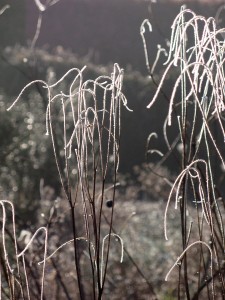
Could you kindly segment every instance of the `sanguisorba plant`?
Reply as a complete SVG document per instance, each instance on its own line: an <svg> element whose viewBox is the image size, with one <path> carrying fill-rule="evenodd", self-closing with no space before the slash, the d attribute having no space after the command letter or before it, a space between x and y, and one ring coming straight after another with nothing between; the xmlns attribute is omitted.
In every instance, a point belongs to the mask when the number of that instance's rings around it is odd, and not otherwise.
<svg viewBox="0 0 225 300"><path fill-rule="evenodd" d="M94 80L83 80L83 74L85 67L81 70L75 68L71 69L59 80L52 85L40 80L33 81L24 88L8 110L12 109L23 96L27 89L33 85L38 85L46 94L48 101L46 112L46 134L51 137L55 158L62 187L70 208L71 216L71 230L73 239L63 244L51 254L48 249L48 224L38 229L23 250L19 250L17 244L13 206L10 202L1 201L3 214L1 247L4 255L3 264L4 275L1 271L1 282L9 287L4 291L9 291L9 296L13 299L20 295L24 299L30 299L29 277L26 272L26 254L36 237L40 236L40 232L44 232L43 248L44 254L40 265L42 265L41 283L39 299L45 299L45 271L48 260L52 258L57 251L61 251L72 243L74 251L74 266L77 275L76 280L79 293L72 298L88 299L102 299L106 278L108 262L110 257L110 246L112 237L121 244L121 263L123 258L123 242L120 236L112 232L115 197L117 182L117 174L119 163L120 119L121 103L127 107L127 100L122 92L123 70L115 63L111 76L101 76ZM14 241L14 255L10 257L15 257L17 263L12 269L12 263L8 257L5 229L7 225L5 205L11 205L12 209L13 233L10 239ZM103 213L103 208L106 203L106 193L109 200L107 216ZM92 288L87 297L86 291L90 284L90 278ZM84 276L84 270L86 275L88 270L91 277ZM62 132L61 136L55 133ZM25 278L25 284L21 281ZM22 268L19 261L21 258Z"/></svg>
<svg viewBox="0 0 225 300"><path fill-rule="evenodd" d="M191 10L182 7L180 12L172 24L172 30L165 70L158 85L156 92L148 107L154 106L159 95L167 95L168 105L168 112L164 128L164 138L170 152L174 152L180 167L180 172L171 189L165 211L164 220L164 230L166 240L170 239L167 222L169 209L173 202L180 213L180 228L182 247L180 254L166 276L166 280L169 280L169 275L177 269L178 277L177 295L178 299L225 299L225 283L224 279L225 269L224 219L225 215L224 206L224 188L220 186L223 176L225 163L224 158L224 142L225 138L224 125L225 78L224 74L225 60L224 50L225 45L224 38L225 29L218 29L214 18L207 19L202 16L197 15ZM145 35L146 26L152 31L151 24L146 19L141 26L141 33L144 43L146 61L150 76L153 80L152 68L149 66ZM163 90L166 77L172 72L177 75L170 95ZM193 203L196 208L196 213L190 216L188 207ZM181 155L178 157L177 147L178 143ZM178 133L175 139L171 132Z"/></svg>

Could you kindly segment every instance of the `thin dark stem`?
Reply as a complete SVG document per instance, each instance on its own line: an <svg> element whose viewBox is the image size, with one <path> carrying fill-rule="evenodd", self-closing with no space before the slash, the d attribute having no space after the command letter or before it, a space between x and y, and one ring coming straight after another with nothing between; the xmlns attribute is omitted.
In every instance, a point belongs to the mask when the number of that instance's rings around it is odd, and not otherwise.
<svg viewBox="0 0 225 300"><path fill-rule="evenodd" d="M70 202L69 200L70 205L71 219L72 223L73 237L74 248L75 264L75 270L76 268L78 287L79 291L80 299L83 300L85 299L85 295L83 290L82 281L82 277L81 273L80 264L79 254L77 240L77 234L75 218L75 209L73 205L72 206L71 192L70 194Z"/></svg>
<svg viewBox="0 0 225 300"><path fill-rule="evenodd" d="M216 277L221 275L224 276L225 272L224 265L222 269L216 271L213 275L213 277L211 277L205 280L199 288L197 292L196 292L192 298L192 300L198 300L199 298L200 293L202 292L204 288L210 284L212 280L214 280Z"/></svg>
<svg viewBox="0 0 225 300"><path fill-rule="evenodd" d="M107 248L106 255L105 266L103 278L102 283L100 296L99 300L101 299L104 288L105 281L106 277L108 264L110 248L111 237L113 221L114 209L115 199L116 181L117 176L116 175L116 171L115 171L113 192L112 201L112 208L110 221L109 226L109 233Z"/></svg>
<svg viewBox="0 0 225 300"><path fill-rule="evenodd" d="M128 258L136 269L139 274L143 279L145 281L149 288L150 294L151 292L151 297L155 297L150 299L152 300L156 300L158 299L155 292L154 291L153 285L151 284L144 274L141 269L135 261L132 256L129 252L125 246L124 245L123 249L126 254L128 257ZM110 222L109 221L103 212L103 216L107 224L110 226ZM112 224L112 231L114 234L118 234L117 233L115 229Z"/></svg>
<svg viewBox="0 0 225 300"><path fill-rule="evenodd" d="M53 266L56 271L57 281L58 279L59 283L61 286L67 300L72 300L72 299L69 294L68 290L64 282L60 272L57 265L54 260L55 259L51 258L51 262Z"/></svg>

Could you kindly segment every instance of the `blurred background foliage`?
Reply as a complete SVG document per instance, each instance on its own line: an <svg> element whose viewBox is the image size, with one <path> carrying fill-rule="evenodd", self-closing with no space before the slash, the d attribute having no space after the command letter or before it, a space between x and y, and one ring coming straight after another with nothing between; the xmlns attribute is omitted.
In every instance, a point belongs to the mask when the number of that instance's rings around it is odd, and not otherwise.
<svg viewBox="0 0 225 300"><path fill-rule="evenodd" d="M34 56L28 48L16 46L14 47L7 47L2 53L1 68L5 78L1 77L1 119L0 136L2 141L1 146L1 155L2 167L4 167L4 182L3 180L1 190L14 192L24 190L25 186L31 194L27 197L33 196L38 197L38 183L42 177L47 184L52 185L59 192L57 187L59 184L50 140L45 134L45 124L46 96L44 90L39 83L31 87L26 90L19 104L14 107L10 112L6 112L7 107L11 104L23 86L32 80L37 79L45 80L49 82L60 78L71 66L75 66L81 69L85 64L88 67L84 73L85 79L98 77L102 74L110 74L112 69L112 65L104 66L98 66L93 64L86 58L81 58L70 52L65 50L61 47L56 48L51 54L44 49L36 49ZM143 129L147 128L149 120L140 116L143 114L148 115L145 107L140 104L148 99L151 88L149 84L149 80L136 71L131 71L125 76L124 87L124 92L129 101L129 107L134 110L141 120L137 122L137 115L134 119L134 114L123 109L122 116L123 122L122 126L121 165L120 170L124 172L130 171L134 165L142 162L144 157L145 143L149 131ZM15 183L11 184L6 185L7 181L11 177L15 179ZM17 177L10 175L10 170L17 173ZM134 162L135 155L138 157ZM141 154L137 155L137 150ZM11 78L16 81L12 82ZM13 87L13 91L9 86ZM36 193L32 192L36 189Z"/></svg>
<svg viewBox="0 0 225 300"><path fill-rule="evenodd" d="M42 87L38 84L27 90L19 104L11 112L5 112L7 108L27 83L36 79L51 81L59 78L71 67L81 68L88 65L84 73L85 79L94 78L102 74L110 74L112 69L112 63L117 62L125 69L124 93L133 112L122 110L122 132L120 158L120 172L134 176L133 167L142 164L145 160L146 141L150 132L156 132L162 134L162 122L165 118L168 103L162 96L158 104L150 112L145 108L155 91L156 87L152 80L148 78L144 59L143 48L139 32L141 24L144 18L150 18L153 28L153 33L146 33L148 43L150 64L154 61L158 44L166 45L169 36L170 26L182 3L176 3L161 1L142 1L118 0L114 1L92 0L70 0L60 1L46 10L43 14L43 20L35 51L31 51L30 42L35 33L38 16L38 10L34 1L22 0L23 1L3 0L0 6L11 5L0 17L0 67L1 71L0 84L0 157L1 164L0 181L1 197L7 197L14 200L21 209L30 209L35 214L35 206L39 197L39 184L42 177L46 185L52 186L57 194L61 193L50 140L45 135L45 119L46 99ZM189 6L204 15L214 15L219 4L211 5L202 5L196 1L192 1ZM169 94L174 81L173 74L167 80L164 89L165 94ZM161 77L163 57L155 71L156 83ZM168 150L160 138L154 142L158 149L163 152ZM173 173L178 170L172 157L167 165ZM155 163L156 157L152 156L151 160ZM171 131L171 136L177 134Z"/></svg>

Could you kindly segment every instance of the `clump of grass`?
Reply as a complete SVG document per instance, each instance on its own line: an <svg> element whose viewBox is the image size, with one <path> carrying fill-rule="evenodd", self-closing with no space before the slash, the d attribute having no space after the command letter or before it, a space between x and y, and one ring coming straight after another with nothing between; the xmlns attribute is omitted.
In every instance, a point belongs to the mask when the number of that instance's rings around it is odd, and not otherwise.
<svg viewBox="0 0 225 300"><path fill-rule="evenodd" d="M224 98L225 94L224 85L224 41L223 36L225 29L217 29L215 18L206 19L202 16L197 15L191 10L182 7L181 11L175 19L172 25L172 31L165 71L159 83L155 82L157 89L147 108L154 106L160 94L164 96L168 102L168 113L164 127L164 139L168 147L168 151L173 153L179 165L180 172L172 186L165 211L164 222L165 239L171 238L167 235L167 222L168 208L174 200L176 209L180 209L181 224L180 228L182 245L181 253L166 277L166 281L172 270L177 265L179 276L178 280L177 293L178 298L196 299L205 289L208 299L214 299L218 297L224 298L225 293L224 276L224 224L222 216L224 212L224 192L219 189L220 177L224 171L216 166L221 165L224 169L224 157L223 153L224 141ZM171 95L167 95L163 89L163 85L167 76L171 72L178 74L173 87ZM142 23L141 32L144 43L146 62L150 77L154 80L152 72L153 67L149 66L148 56L144 34L147 27L151 30L149 20ZM196 213L189 224L188 207L192 201L196 208ZM193 247L197 247L198 251L195 260L195 265L190 261L192 253L188 251ZM198 283L192 283L191 274L194 268L198 273ZM194 228L198 233L198 240L192 240ZM172 138L168 132L171 127L177 136ZM178 156L176 148L179 143L180 151ZM220 174L216 171L220 170Z"/></svg>
<svg viewBox="0 0 225 300"><path fill-rule="evenodd" d="M48 258L49 259L60 249L73 242L74 250L74 266L76 270L79 293L81 299L86 298L85 286L88 282L83 275L84 268L90 272L92 280L92 299L101 299L104 291L112 237L119 239L122 248L121 263L123 255L123 241L121 237L112 231L116 188L118 184L117 176L119 161L120 121L121 103L128 108L126 99L122 91L123 71L116 63L111 76L100 76L94 80L83 81L83 74L85 67L81 70L75 68L71 69L54 84L49 84L41 80L36 80L26 85L17 98L7 110L12 109L22 97L26 90L33 85L38 85L43 89L48 101L46 112L46 134L51 137L55 159L64 195L69 205L71 217L71 230L73 239L60 245ZM44 259L40 262L43 267L40 298L44 299L44 292L45 270L48 247L48 231L54 208L46 225L38 229L20 254L16 255L17 259L22 258L24 266L24 271L26 286L26 294L29 299L29 279L25 271L26 270L24 257L36 236L41 231L45 231L44 248ZM106 218L103 213L103 207L106 203L106 192L111 198L110 213ZM8 267L7 252L3 236L3 246L7 271L14 280L12 269ZM62 136L56 135L57 128L61 128ZM16 238L14 233L15 249L17 253ZM3 233L4 231L5 221L3 217ZM10 286L10 292L16 290ZM85 241L85 246L80 242ZM82 256L85 250L86 256ZM61 149L59 145L64 145ZM20 272L18 268L18 277Z"/></svg>

